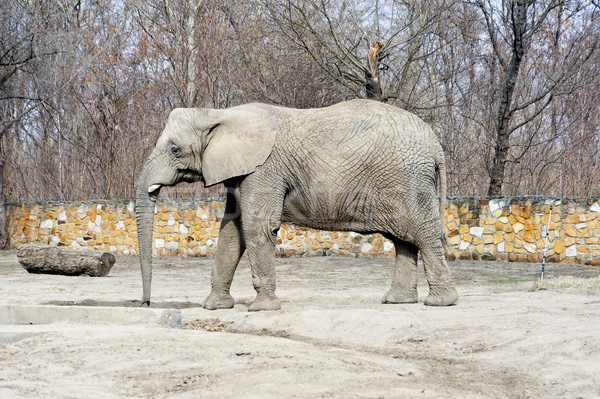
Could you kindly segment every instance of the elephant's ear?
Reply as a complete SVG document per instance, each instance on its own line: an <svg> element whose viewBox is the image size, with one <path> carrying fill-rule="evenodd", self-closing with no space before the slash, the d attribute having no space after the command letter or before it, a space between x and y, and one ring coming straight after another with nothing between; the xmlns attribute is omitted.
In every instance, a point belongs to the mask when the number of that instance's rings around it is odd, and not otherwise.
<svg viewBox="0 0 600 399"><path fill-rule="evenodd" d="M277 125L273 117L259 107L247 106L241 106L219 112L218 122L203 135L202 174L207 187L233 177L249 174L255 171L257 167L263 164L271 153L276 137Z"/></svg>

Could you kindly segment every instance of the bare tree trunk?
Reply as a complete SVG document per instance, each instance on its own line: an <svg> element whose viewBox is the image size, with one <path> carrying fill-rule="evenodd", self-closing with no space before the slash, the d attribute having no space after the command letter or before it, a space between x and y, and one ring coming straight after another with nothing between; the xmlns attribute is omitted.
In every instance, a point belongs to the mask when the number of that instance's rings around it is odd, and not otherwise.
<svg viewBox="0 0 600 399"><path fill-rule="evenodd" d="M4 187L4 156L2 146L2 136L0 136L0 250L8 249L9 245L8 224L6 206L5 202Z"/></svg>
<svg viewBox="0 0 600 399"><path fill-rule="evenodd" d="M112 253L69 249L57 247L43 246L32 244L28 244L20 247L17 252L17 256L20 264L30 273L54 274L65 275L88 275L92 277L104 277L108 275L116 260L115 256Z"/></svg>
<svg viewBox="0 0 600 399"><path fill-rule="evenodd" d="M366 75L365 90L366 94L366 98L378 101L382 101L382 92L379 81L376 77L371 74L372 73L367 72Z"/></svg>
<svg viewBox="0 0 600 399"><path fill-rule="evenodd" d="M490 184L488 190L488 196L494 196L501 195L505 174L505 166L510 145L510 124L512 116L511 106L513 99L513 95L521 64L525 51L524 37L527 21L527 2L524 0L517 0L513 5L512 13L513 31L514 37L510 67L506 70L504 79L502 84L501 99L497 114L495 127L496 131L496 141L490 176Z"/></svg>

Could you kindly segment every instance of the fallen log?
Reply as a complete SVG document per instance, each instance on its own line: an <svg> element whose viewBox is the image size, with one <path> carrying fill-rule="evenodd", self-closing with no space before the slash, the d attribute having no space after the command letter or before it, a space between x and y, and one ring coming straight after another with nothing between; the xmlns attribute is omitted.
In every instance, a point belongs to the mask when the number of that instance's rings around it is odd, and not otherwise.
<svg viewBox="0 0 600 399"><path fill-rule="evenodd" d="M32 244L27 244L19 248L17 252L18 262L30 273L56 274L73 276L76 275L88 275L92 277L103 277L107 275L117 259L112 253L83 250L67 249L59 247L43 246Z"/></svg>

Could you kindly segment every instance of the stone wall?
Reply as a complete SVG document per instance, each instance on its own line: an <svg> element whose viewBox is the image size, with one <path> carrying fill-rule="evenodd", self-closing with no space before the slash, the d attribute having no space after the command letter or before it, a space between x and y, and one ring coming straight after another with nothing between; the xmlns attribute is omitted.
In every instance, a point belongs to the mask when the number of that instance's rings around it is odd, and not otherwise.
<svg viewBox="0 0 600 399"><path fill-rule="evenodd" d="M540 197L526 197L502 199L468 198L449 198L445 218L449 259L480 259L537 262L541 261L546 243L545 233L549 221L548 248L547 254L549 262L570 262L600 265L600 202L596 199L560 199ZM82 247L122 254L137 254L137 239L134 201L84 201L80 202L56 202L8 205L9 231L12 246L16 247L29 242L78 248ZM153 251L155 255L209 256L214 254L220 223L225 207L222 199L201 199L188 201L160 200L156 207ZM277 256L338 255L388 257L395 255L392 243L378 234L362 235L350 232L328 232L283 225L277 237Z"/></svg>
<svg viewBox="0 0 600 399"><path fill-rule="evenodd" d="M504 199L464 198L449 198L445 221L447 230L450 259L481 259L529 262L541 262L546 244L546 234L547 230L547 262L570 262L600 265L600 201L596 198L575 198L561 199L542 197L519 197Z"/></svg>

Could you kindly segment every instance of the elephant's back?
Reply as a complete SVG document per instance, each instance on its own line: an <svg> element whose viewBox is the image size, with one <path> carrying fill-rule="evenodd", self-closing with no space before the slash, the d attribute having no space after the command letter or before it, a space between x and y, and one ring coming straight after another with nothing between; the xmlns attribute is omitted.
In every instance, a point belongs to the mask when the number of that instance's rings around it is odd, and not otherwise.
<svg viewBox="0 0 600 399"><path fill-rule="evenodd" d="M276 118L280 126L278 134L278 145L284 148L283 153L295 154L304 159L320 161L331 166L356 162L360 164L369 163L381 168L382 164L409 167L410 162L421 162L432 157L438 150L439 142L429 126L415 115L396 107L370 100L353 100L323 108L302 110L279 108Z"/></svg>

